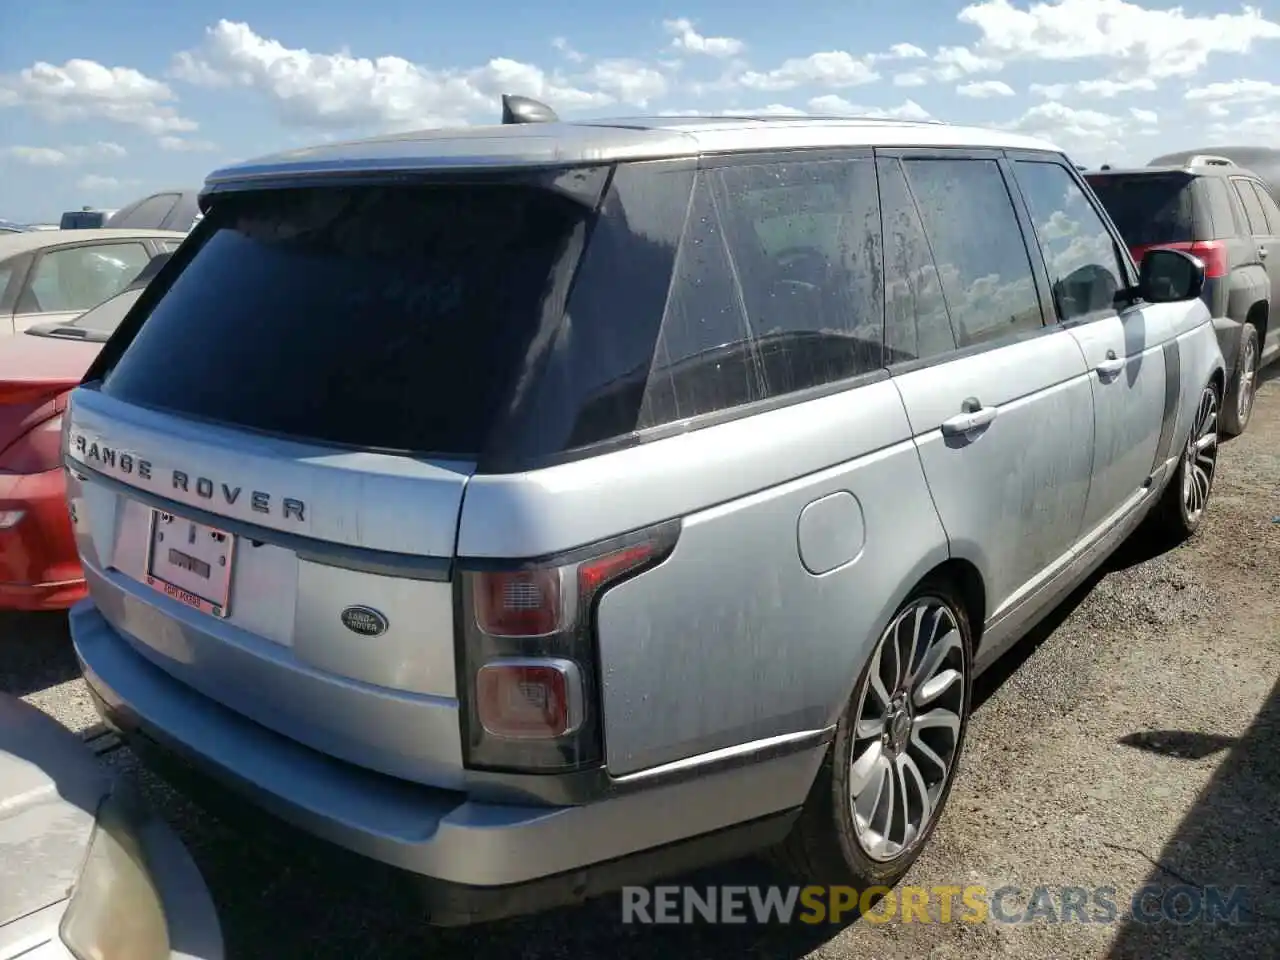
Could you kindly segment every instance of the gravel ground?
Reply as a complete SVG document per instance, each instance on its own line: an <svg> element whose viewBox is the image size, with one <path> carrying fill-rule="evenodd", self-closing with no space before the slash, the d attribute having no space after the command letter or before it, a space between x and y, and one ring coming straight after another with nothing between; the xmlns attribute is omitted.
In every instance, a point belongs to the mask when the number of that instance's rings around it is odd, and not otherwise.
<svg viewBox="0 0 1280 960"><path fill-rule="evenodd" d="M906 883L924 885L1115 888L1120 919L1104 923L854 923L837 931L807 927L642 927L621 925L618 900L610 896L580 909L465 930L423 928L399 886L380 874L356 870L339 853L291 844L280 834L233 829L185 800L140 768L125 748L103 757L136 777L190 845L219 904L231 958L458 958L648 957L654 953L700 958L934 958L1184 958L1188 960L1280 956L1280 868L1272 855L1280 841L1280 576L1280 374L1260 390L1250 432L1223 447L1218 480L1205 527L1193 543L1164 553L1135 542L981 681L964 764L943 821ZM23 695L75 730L95 722L58 617L17 617L1 622L0 688ZM1202 922L1147 924L1124 920L1130 896L1145 883L1249 887L1244 923L1223 927ZM694 883L745 883L771 877L758 863L738 863L710 870Z"/></svg>

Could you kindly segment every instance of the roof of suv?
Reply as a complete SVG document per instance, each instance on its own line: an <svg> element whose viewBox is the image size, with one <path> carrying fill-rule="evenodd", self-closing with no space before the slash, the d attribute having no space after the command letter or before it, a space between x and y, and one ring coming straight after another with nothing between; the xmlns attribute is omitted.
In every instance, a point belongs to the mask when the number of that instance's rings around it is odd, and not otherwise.
<svg viewBox="0 0 1280 960"><path fill-rule="evenodd" d="M1225 177L1242 175L1256 177L1250 170L1231 161L1217 162L1226 159L1205 155L1198 155L1188 158L1188 162L1180 164L1175 163L1135 167L1092 170L1085 172L1087 178L1111 176L1162 175L1177 173L1193 176Z"/></svg>
<svg viewBox="0 0 1280 960"><path fill-rule="evenodd" d="M317 146L275 154L216 170L207 177L206 189L217 189L259 180L339 172L390 169L474 170L652 159L744 150L865 146L965 146L994 149L1058 150L1049 143L1014 133L959 126L932 121L908 121L853 117L783 117L720 116L716 117L641 117L541 123L520 123L419 131Z"/></svg>

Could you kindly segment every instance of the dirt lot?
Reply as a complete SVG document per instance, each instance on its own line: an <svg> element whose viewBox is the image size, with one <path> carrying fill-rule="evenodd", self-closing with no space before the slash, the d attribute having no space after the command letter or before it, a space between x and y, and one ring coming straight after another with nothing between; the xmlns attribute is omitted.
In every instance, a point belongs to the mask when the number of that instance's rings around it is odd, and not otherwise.
<svg viewBox="0 0 1280 960"><path fill-rule="evenodd" d="M191 846L218 901L232 958L542 958L588 956L725 958L975 958L1204 958L1280 956L1280 707L1280 381L1275 373L1259 394L1254 421L1246 436L1224 446L1207 524L1195 542L1164 554L1135 543L982 681L963 770L933 844L908 878L907 884L1032 888L1112 887L1119 910L1115 922L854 923L842 929L622 926L617 898L532 919L467 930L424 929L396 887L379 877L353 873L335 853L294 847L273 836L232 830L141 771L123 748L103 755L136 776ZM93 719L58 618L14 618L0 625L0 688L23 694L77 730ZM1240 924L1125 921L1132 894L1145 884L1248 887ZM696 879L699 884L757 882L768 875L756 864L731 864Z"/></svg>

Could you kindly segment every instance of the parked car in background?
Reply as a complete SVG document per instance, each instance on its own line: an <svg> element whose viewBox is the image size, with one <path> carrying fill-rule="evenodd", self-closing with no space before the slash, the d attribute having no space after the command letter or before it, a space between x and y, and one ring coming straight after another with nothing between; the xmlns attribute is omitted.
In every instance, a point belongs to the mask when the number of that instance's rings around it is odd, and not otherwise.
<svg viewBox="0 0 1280 960"><path fill-rule="evenodd" d="M0 345L6 337L37 323L72 319L122 290L154 256L177 249L185 234L155 229L109 230L37 231L0 235Z"/></svg>
<svg viewBox="0 0 1280 960"><path fill-rule="evenodd" d="M218 917L203 878L175 832L148 809L127 783L99 761L79 738L37 707L0 693L0 960L222 960L224 948Z"/></svg>
<svg viewBox="0 0 1280 960"><path fill-rule="evenodd" d="M1270 316L1271 304L1280 304L1280 211L1267 188L1254 173L1219 155L1195 155L1176 165L1089 172L1086 177L1126 241L1135 260L1140 263L1149 250L1161 248L1182 249L1200 258L1206 266L1206 281L1201 296L1211 311L1230 378L1223 402L1222 425L1225 435L1238 435L1246 429L1252 410L1258 370L1280 356L1280 322Z"/></svg>
<svg viewBox="0 0 1280 960"><path fill-rule="evenodd" d="M1206 147L1166 154L1151 160L1147 166L1183 166L1194 156L1214 156L1227 159L1257 175L1268 187L1273 197L1280 203L1280 150L1266 147L1229 146L1225 147Z"/></svg>
<svg viewBox="0 0 1280 960"><path fill-rule="evenodd" d="M469 922L548 906L779 843L807 883L894 884L924 847L944 806L963 746L973 680L1144 522L1169 537L1189 537L1203 521L1215 471L1224 363L1201 292L1204 264L1180 250L1151 251L1137 270L1077 169L1052 145L1016 134L931 123L849 119L635 118L559 123L544 105L507 101L511 119L550 122L465 131L436 130L317 148L216 171L207 181L206 218L119 326L72 395L66 415L68 498L90 598L70 611L72 640L97 707L143 757L209 779L326 839L418 875L433 923Z"/></svg>
<svg viewBox="0 0 1280 960"><path fill-rule="evenodd" d="M104 224L107 228L136 229L159 229L189 232L200 217L198 202L199 191L187 189L154 193L135 201L115 212Z"/></svg>
<svg viewBox="0 0 1280 960"><path fill-rule="evenodd" d="M0 219L0 234L16 233L25 232L29 229L27 226L11 221Z"/></svg>
<svg viewBox="0 0 1280 960"><path fill-rule="evenodd" d="M65 478L60 462L61 428L67 393L78 384L101 347L170 255L163 252L152 259L125 290L75 319L40 324L0 342L0 609L41 610L65 609L84 597L85 587L67 511Z"/></svg>
<svg viewBox="0 0 1280 960"><path fill-rule="evenodd" d="M89 207L85 207L80 210L63 212L59 225L59 229L67 230L78 229L100 229L105 226L106 222L115 211L108 209L96 209Z"/></svg>

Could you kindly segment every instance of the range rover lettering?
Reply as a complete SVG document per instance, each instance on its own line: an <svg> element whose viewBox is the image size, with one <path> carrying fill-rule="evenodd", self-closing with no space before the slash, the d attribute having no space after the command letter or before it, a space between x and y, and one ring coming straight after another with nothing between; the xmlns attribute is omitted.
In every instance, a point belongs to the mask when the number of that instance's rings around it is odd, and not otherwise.
<svg viewBox="0 0 1280 960"><path fill-rule="evenodd" d="M893 884L921 852L947 800L964 744L973 681L1139 526L1185 538L1202 524L1213 483L1225 365L1201 294L1205 265L1181 250L1151 250L1138 267L1074 165L1052 145L1008 132L857 118L637 118L560 122L550 108L513 98L500 127L415 133L283 154L213 172L201 196L203 219L128 315L72 397L67 415L70 496L90 597L71 613L75 649L101 713L148 761L181 777L224 784L231 796L416 878L437 924L467 923L541 909L726 857L769 850L811 882ZM88 455L81 438L149 462L148 477ZM167 550L161 513L195 536Z"/></svg>

